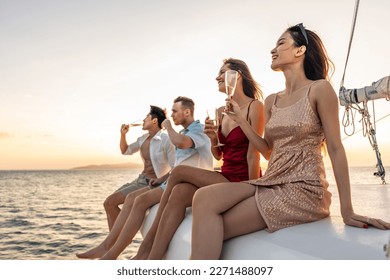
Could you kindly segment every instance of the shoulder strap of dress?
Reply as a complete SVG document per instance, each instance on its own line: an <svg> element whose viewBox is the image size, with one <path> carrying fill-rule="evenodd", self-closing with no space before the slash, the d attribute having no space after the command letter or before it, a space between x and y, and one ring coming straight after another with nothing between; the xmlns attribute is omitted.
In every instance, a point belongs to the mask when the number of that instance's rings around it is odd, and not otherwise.
<svg viewBox="0 0 390 280"><path fill-rule="evenodd" d="M251 104L256 100L254 99L249 103L247 113L246 120L249 121L249 116L250 108Z"/></svg>
<svg viewBox="0 0 390 280"><path fill-rule="evenodd" d="M316 83L316 82L320 80L316 80L314 81L310 84L310 85L306 94L306 96L308 96L311 90L312 85Z"/></svg>
<svg viewBox="0 0 390 280"><path fill-rule="evenodd" d="M277 92L275 95L273 102L272 107L275 106L276 100L280 92Z"/></svg>

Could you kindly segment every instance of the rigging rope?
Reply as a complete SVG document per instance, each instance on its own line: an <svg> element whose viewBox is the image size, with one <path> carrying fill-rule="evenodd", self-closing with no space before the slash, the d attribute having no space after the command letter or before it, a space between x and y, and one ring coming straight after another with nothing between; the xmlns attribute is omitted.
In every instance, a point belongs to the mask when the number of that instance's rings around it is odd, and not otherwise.
<svg viewBox="0 0 390 280"><path fill-rule="evenodd" d="M357 17L360 0L356 0L355 5L354 15L352 23L352 27L349 44L347 54L345 65L340 87L342 87L344 86L344 82L346 70L348 62L351 49L354 33L355 28L356 24Z"/></svg>
<svg viewBox="0 0 390 280"><path fill-rule="evenodd" d="M374 124L373 126L370 120L370 116L367 105L367 100L362 102L363 106L364 107L360 107L359 104L355 104L351 103L345 106L345 110L344 115L342 121L344 128L344 133L349 137L355 134L355 120L356 112L359 112L362 116L361 123L362 121L362 129L359 131L363 131L363 136L367 136L369 140L370 144L374 150L376 154L377 162L377 172L374 173L374 175L380 177L382 181L382 184L386 184L385 177L385 170L382 163L380 154L376 139L376 133L375 108L373 102ZM354 34L360 0L356 0L351 33L343 75L341 80L340 89L343 89L346 71L350 53ZM352 126L352 133L349 134L347 131L347 127ZM353 113L351 109L357 110Z"/></svg>
<svg viewBox="0 0 390 280"><path fill-rule="evenodd" d="M353 136L357 133L364 130L362 129L364 128L360 129L351 134L347 134L346 132L347 136L345 136L345 137L341 139L341 141L345 141L344 140L349 138L349 137ZM379 122L384 119L388 117L389 115L390 117L390 114L386 114L388 115L384 116L375 122Z"/></svg>
<svg viewBox="0 0 390 280"><path fill-rule="evenodd" d="M362 129L360 129L356 131L352 134L347 134L346 132L347 136L343 138L342 137L342 141L343 141L356 134L359 132L363 131L363 127ZM377 120L376 119L376 123L384 119L389 116L390 116L390 113L386 115Z"/></svg>

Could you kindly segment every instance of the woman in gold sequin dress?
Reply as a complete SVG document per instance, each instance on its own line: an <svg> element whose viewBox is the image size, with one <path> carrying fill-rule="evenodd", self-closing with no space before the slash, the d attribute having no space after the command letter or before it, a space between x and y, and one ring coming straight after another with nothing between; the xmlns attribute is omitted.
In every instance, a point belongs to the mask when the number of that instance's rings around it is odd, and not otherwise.
<svg viewBox="0 0 390 280"><path fill-rule="evenodd" d="M347 161L344 148L341 142L338 114L338 99L328 80L328 72L334 66L328 58L321 40L316 34L300 24L289 28L279 38L275 47L271 52L272 58L271 69L284 72L286 89L278 93L268 96L265 101L265 133L263 138L256 134L242 115L239 106L233 100L227 101L231 109L228 115L238 123L252 144L264 155L269 155L268 168L262 178L239 183L224 183L212 185L196 191L193 203L192 247L191 259L218 259L222 249L223 241L241 235L264 229L271 232L290 226L319 220L328 216L331 199L325 174L321 151L322 146L326 143L328 153L331 160L339 192L342 218L347 225L366 228L370 225L382 229L390 229L390 224L381 220L355 214L352 206Z"/></svg>

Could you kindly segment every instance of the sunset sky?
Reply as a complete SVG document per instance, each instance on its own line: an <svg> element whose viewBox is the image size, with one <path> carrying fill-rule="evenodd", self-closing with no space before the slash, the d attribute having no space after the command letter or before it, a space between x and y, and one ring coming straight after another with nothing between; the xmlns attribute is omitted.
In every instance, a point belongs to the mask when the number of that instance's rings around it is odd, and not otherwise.
<svg viewBox="0 0 390 280"><path fill-rule="evenodd" d="M271 58L270 51L283 30L302 21L307 28L318 32L337 68L331 81L337 93L344 67L351 30L355 1L263 0L200 0L196 1L176 0L115 0L111 1L93 0L0 0L0 169L59 169L91 164L120 163L141 160L138 156L122 156L119 149L119 125L142 118L147 114L150 104L170 109L174 98L183 95L193 98L196 104L195 116L203 122L207 107L223 105L225 96L218 92L215 78L224 58L231 57L242 59L247 63L253 75L261 85L266 96L284 88L284 76L270 69ZM388 34L390 23L390 0L362 0L360 4L355 34L345 81L346 88L360 88L390 74L390 39ZM344 140L350 165L376 165L376 159L368 140L360 132ZM390 167L390 115L377 123L377 137L384 164ZM390 113L390 102L382 99L375 102L375 115L378 120ZM132 128L127 139L132 141L143 132L140 128ZM362 126L357 115L356 131ZM340 107L340 121L345 108Z"/></svg>

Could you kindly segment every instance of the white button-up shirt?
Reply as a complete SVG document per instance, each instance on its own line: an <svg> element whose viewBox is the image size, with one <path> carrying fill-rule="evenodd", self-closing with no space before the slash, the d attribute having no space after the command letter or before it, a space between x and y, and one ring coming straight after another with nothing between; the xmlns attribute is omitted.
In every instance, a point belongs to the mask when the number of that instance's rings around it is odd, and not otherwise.
<svg viewBox="0 0 390 280"><path fill-rule="evenodd" d="M149 151L154 171L157 177L161 177L170 171L174 167L175 161L175 148L173 144L172 144L168 135L160 130L150 141L150 147ZM131 155L139 151L142 145L149 135L148 132L137 139L134 143L130 144L124 154L127 155ZM144 162L144 160L141 153L141 157Z"/></svg>

